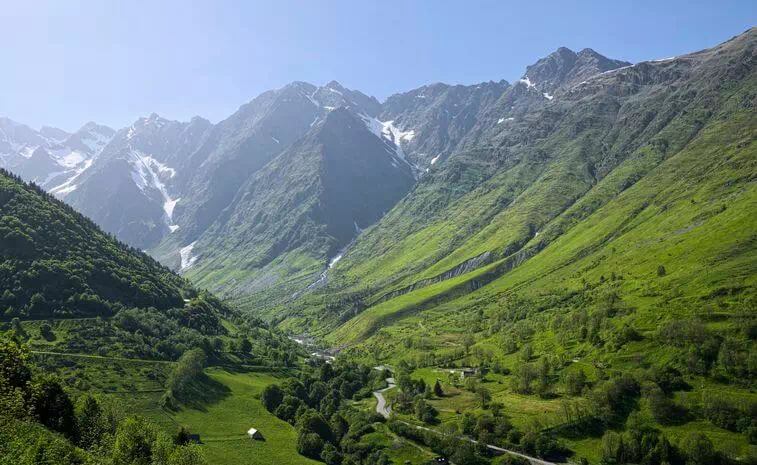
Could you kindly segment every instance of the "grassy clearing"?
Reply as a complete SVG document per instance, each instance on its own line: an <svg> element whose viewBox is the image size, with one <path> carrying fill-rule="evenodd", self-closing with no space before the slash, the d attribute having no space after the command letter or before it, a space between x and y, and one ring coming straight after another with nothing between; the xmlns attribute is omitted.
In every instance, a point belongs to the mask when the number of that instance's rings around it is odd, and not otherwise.
<svg viewBox="0 0 757 465"><path fill-rule="evenodd" d="M179 412L168 412L160 407L160 400L165 390L165 382L174 364L170 362L161 362L141 360L122 360L96 356L76 357L56 355L34 354L35 361L47 372L56 372L73 391L100 394L116 400L124 412L143 416L173 434L180 425L184 425L193 433L200 434L203 452L211 465L239 464L244 465L272 464L318 464L296 453L296 432L292 426L269 413L261 404L258 397L263 388L269 384L282 381L276 374L245 372L232 372L219 368L206 368L207 376L193 393L192 407L183 407ZM251 441L245 433L251 426L259 429L265 437L266 441Z"/></svg>
<svg viewBox="0 0 757 465"><path fill-rule="evenodd" d="M185 425L193 432L200 434L204 453L210 464L221 465L233 463L241 465L286 464L314 464L319 463L300 456L296 450L296 432L292 426L269 413L259 401L259 395L268 384L280 382L279 378L269 374L251 373L234 373L221 369L212 368L206 370L207 375L214 381L228 388L228 393L216 402L195 408L185 408L172 416L180 424ZM256 427L263 435L266 441L256 441L248 439L246 432L251 427Z"/></svg>
<svg viewBox="0 0 757 465"><path fill-rule="evenodd" d="M390 431L388 427L384 424L377 424L375 432L366 435L361 438L360 444L373 444L382 448L389 458L394 464L399 464L420 465L425 464L437 455L409 440L399 437Z"/></svg>

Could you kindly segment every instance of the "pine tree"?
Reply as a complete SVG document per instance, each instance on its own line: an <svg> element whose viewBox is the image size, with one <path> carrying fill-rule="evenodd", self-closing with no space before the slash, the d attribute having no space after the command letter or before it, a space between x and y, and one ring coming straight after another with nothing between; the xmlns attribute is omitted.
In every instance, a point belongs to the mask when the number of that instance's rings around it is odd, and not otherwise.
<svg viewBox="0 0 757 465"><path fill-rule="evenodd" d="M439 397L443 397L444 396L444 392L441 385L439 380L437 379L433 389L435 396Z"/></svg>

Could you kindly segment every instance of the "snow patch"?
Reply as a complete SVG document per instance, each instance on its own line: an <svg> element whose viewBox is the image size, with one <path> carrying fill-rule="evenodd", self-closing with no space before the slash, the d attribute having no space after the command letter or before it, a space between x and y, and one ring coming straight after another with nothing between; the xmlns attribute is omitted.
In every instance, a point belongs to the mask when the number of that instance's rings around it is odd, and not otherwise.
<svg viewBox="0 0 757 465"><path fill-rule="evenodd" d="M179 253L180 253L181 262L180 271L186 270L192 266L196 261L198 257L192 255L193 249L197 241L195 241L180 249Z"/></svg>
<svg viewBox="0 0 757 465"><path fill-rule="evenodd" d="M317 107L321 107L322 106L320 102L315 99L314 96L315 95L314 93L310 95L305 95L305 96L313 105Z"/></svg>
<svg viewBox="0 0 757 465"><path fill-rule="evenodd" d="M181 198L171 200L171 199L165 201L163 207L164 210L170 219L172 217L175 206L180 199L181 201Z"/></svg>
<svg viewBox="0 0 757 465"><path fill-rule="evenodd" d="M383 122L374 117L369 116L364 114L360 114L361 119L363 120L369 130L382 140L390 142L393 146L394 152L401 160L413 168L415 167L408 162L401 145L402 140L409 141L413 139L415 135L415 130L403 131L393 125L393 120Z"/></svg>
<svg viewBox="0 0 757 465"><path fill-rule="evenodd" d="M82 138L81 142L88 147L91 153L97 153L101 152L104 147L110 142L111 138L99 133L90 133L89 136L91 137Z"/></svg>
<svg viewBox="0 0 757 465"><path fill-rule="evenodd" d="M522 78L521 78L519 82L523 83L528 87L526 88L531 88L536 86L535 84L531 82L527 75Z"/></svg>
<svg viewBox="0 0 757 465"><path fill-rule="evenodd" d="M544 91L543 96L549 100L551 100L555 97L551 95L547 92L545 92Z"/></svg>
<svg viewBox="0 0 757 465"><path fill-rule="evenodd" d="M66 155L61 157L57 160L59 164L65 167L70 168L77 166L85 160L85 156L77 151L72 151Z"/></svg>
<svg viewBox="0 0 757 465"><path fill-rule="evenodd" d="M430 163L432 165L433 165L437 162L441 155L438 155L432 159Z"/></svg>
<svg viewBox="0 0 757 465"><path fill-rule="evenodd" d="M625 66L609 70L603 72L593 76L588 79L591 79L596 76L609 74L625 69L633 67L635 65L627 65L629 66Z"/></svg>
<svg viewBox="0 0 757 465"><path fill-rule="evenodd" d="M74 170L75 174L63 183L50 189L50 193L61 198L67 194L76 190L77 186L74 182L77 178L89 168L91 167L94 161L93 159L87 159L79 167Z"/></svg>
<svg viewBox="0 0 757 465"><path fill-rule="evenodd" d="M28 159L32 157L33 153L38 147L35 147L25 146L19 151L20 155Z"/></svg>
<svg viewBox="0 0 757 465"><path fill-rule="evenodd" d="M175 170L136 149L132 149L131 156L132 171L131 176L137 187L144 193L149 188L157 190L163 198L163 208L165 215L166 224L172 232L175 231L172 219L174 208L180 198L173 199L169 194L167 189L161 177L173 178L176 174Z"/></svg>
<svg viewBox="0 0 757 465"><path fill-rule="evenodd" d="M55 191L50 190L52 191L50 192L59 197L62 197L76 190L78 185L74 184L69 184L67 183L62 185L55 188Z"/></svg>
<svg viewBox="0 0 757 465"><path fill-rule="evenodd" d="M336 264L343 256L342 252L341 254L340 252L339 254L332 258L329 263L328 266L329 269L333 268Z"/></svg>

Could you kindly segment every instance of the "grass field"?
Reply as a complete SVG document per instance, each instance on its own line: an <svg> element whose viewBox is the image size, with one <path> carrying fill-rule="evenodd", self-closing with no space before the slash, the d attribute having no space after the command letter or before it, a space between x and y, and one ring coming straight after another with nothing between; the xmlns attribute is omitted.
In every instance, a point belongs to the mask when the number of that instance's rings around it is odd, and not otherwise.
<svg viewBox="0 0 757 465"><path fill-rule="evenodd" d="M314 464L318 463L299 455L296 450L297 435L293 427L269 413L259 401L259 395L266 385L281 381L273 375L257 373L233 373L219 368L206 369L209 378L229 388L227 394L211 404L203 405L198 408L185 408L172 416L179 424L184 425L191 431L200 435L203 451L209 463L214 465L237 464L241 465L286 464ZM251 426L257 429L264 435L265 441L250 440L245 433Z"/></svg>
<svg viewBox="0 0 757 465"><path fill-rule="evenodd" d="M437 456L437 455L407 439L399 437L393 433L383 424L378 424L375 432L367 434L361 438L360 444L372 444L382 448L393 464L422 465Z"/></svg>

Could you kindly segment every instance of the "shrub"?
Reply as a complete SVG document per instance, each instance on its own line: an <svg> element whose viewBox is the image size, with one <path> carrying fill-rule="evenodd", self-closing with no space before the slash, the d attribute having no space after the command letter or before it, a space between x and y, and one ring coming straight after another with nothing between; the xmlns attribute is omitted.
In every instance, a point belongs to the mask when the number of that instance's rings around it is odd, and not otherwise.
<svg viewBox="0 0 757 465"><path fill-rule="evenodd" d="M261 395L261 400L266 409L270 412L274 412L279 406L282 402L284 397L284 393L277 384L272 384L265 387Z"/></svg>
<svg viewBox="0 0 757 465"><path fill-rule="evenodd" d="M683 440L681 444L681 448L688 458L688 463L694 465L709 465L715 463L716 459L716 454L711 440L701 432L690 432Z"/></svg>
<svg viewBox="0 0 757 465"><path fill-rule="evenodd" d="M312 433L306 433L298 435L297 448L298 453L304 456L318 460L321 456L324 446L323 440L319 436L318 434Z"/></svg>
<svg viewBox="0 0 757 465"><path fill-rule="evenodd" d="M578 371L569 373L565 376L565 380L566 390L569 395L576 396L581 395L582 392L587 383L587 378L585 373L582 369Z"/></svg>

